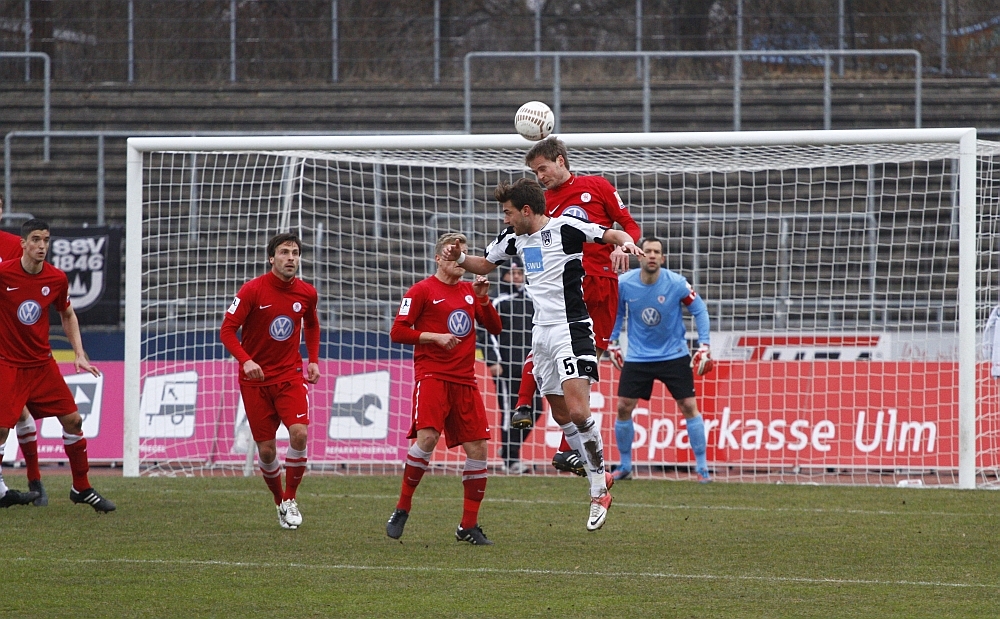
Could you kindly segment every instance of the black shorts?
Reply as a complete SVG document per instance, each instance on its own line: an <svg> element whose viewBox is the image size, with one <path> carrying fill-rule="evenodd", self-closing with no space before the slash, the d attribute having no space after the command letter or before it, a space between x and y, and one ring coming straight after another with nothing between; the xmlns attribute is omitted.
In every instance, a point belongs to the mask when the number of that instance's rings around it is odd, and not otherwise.
<svg viewBox="0 0 1000 619"><path fill-rule="evenodd" d="M658 379L666 386L675 400L680 400L696 396L693 375L690 365L690 355L671 360L659 362L625 362L620 377L617 396L626 398L647 400L651 397L654 381Z"/></svg>

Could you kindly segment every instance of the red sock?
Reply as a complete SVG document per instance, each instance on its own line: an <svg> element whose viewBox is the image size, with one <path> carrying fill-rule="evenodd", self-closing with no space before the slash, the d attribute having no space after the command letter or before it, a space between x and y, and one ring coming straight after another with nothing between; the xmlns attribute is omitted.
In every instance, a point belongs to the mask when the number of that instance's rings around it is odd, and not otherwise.
<svg viewBox="0 0 1000 619"><path fill-rule="evenodd" d="M474 527L478 522L478 514L481 503L484 496L487 483L486 468L479 470L467 470L463 472L464 499L463 502L463 514L460 526L464 529Z"/></svg>
<svg viewBox="0 0 1000 619"><path fill-rule="evenodd" d="M67 443L67 439L64 434L64 449L68 457L72 476L72 486L79 492L89 489L91 485L88 478L89 466L89 462L87 454L87 440L80 434L79 439L71 443Z"/></svg>
<svg viewBox="0 0 1000 619"><path fill-rule="evenodd" d="M25 460L27 477L29 482L40 480L40 472L37 449L36 433L32 432L23 436L18 436L18 441Z"/></svg>
<svg viewBox="0 0 1000 619"><path fill-rule="evenodd" d="M400 497L396 507L405 511L409 512L411 508L413 495L423 476L425 469L411 464L407 462L404 467L403 478L401 489Z"/></svg>
<svg viewBox="0 0 1000 619"><path fill-rule="evenodd" d="M529 354L524 363L522 370L521 380L518 394L517 407L526 406L533 406L534 399L537 388L537 384L533 372L533 357Z"/></svg>
<svg viewBox="0 0 1000 619"><path fill-rule="evenodd" d="M272 493L276 505L281 503L283 494L282 487L281 472L280 467L275 468L275 470L270 472L265 470L261 467L260 469L262 473L264 481L268 488Z"/></svg>
<svg viewBox="0 0 1000 619"><path fill-rule="evenodd" d="M558 450L561 452L566 451L570 451L572 450L567 441L563 433L561 440Z"/></svg>
<svg viewBox="0 0 1000 619"><path fill-rule="evenodd" d="M286 478L285 490L283 496L284 500L295 499L297 489L306 471L306 458L299 459L292 459L286 458L285 462Z"/></svg>

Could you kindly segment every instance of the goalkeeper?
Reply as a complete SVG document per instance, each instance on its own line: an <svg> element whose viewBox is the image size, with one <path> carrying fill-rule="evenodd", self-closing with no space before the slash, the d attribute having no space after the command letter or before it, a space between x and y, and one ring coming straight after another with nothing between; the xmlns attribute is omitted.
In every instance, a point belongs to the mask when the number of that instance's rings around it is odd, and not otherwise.
<svg viewBox="0 0 1000 619"><path fill-rule="evenodd" d="M692 367L699 376L711 371L709 315L706 305L682 275L662 267L664 260L662 243L654 238L645 238L640 245L645 255L640 260L640 268L620 276L617 315L608 351L614 365L621 370L618 392L617 420L615 426L615 436L622 462L613 475L616 480L628 479L632 474L631 449L634 433L632 413L639 399L650 400L654 380L659 380L668 388L686 419L689 442L695 455L698 480L703 484L711 481L706 458L706 430L696 402ZM682 306L695 317L699 346L693 357L689 355ZM628 322L629 346L624 360L617 341L627 316Z"/></svg>

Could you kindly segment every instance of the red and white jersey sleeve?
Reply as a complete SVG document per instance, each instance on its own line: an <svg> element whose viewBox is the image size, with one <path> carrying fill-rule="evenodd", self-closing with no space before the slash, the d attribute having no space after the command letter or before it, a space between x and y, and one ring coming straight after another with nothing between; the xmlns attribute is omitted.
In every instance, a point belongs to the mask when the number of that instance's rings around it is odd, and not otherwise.
<svg viewBox="0 0 1000 619"><path fill-rule="evenodd" d="M638 243L641 238L641 230L632 217L620 196L611 183L601 176L572 176L557 188L545 190L546 212L551 217L566 215L582 219L609 228L616 222ZM615 245L602 245L588 244L584 250L583 266L587 275L617 278L617 274L613 270L610 257Z"/></svg>
<svg viewBox="0 0 1000 619"><path fill-rule="evenodd" d="M273 273L269 272L244 284L225 313L220 338L227 349L240 363L240 383L264 386L303 377L303 363L300 346L303 321L316 324L318 296L313 286L297 278L285 283ZM241 366L250 358L260 366L264 374L264 381L248 381ZM237 341L235 334L242 327L242 337Z"/></svg>
<svg viewBox="0 0 1000 619"><path fill-rule="evenodd" d="M25 271L19 260L5 260L0 266L0 362L17 367L30 367L47 364L52 356L49 340L49 314L48 309L51 305L61 312L70 306L68 281L65 273L48 263L43 263L41 273L31 275Z"/></svg>
<svg viewBox="0 0 1000 619"><path fill-rule="evenodd" d="M404 328L419 332L450 333L462 341L457 347L447 350L435 344L414 344L414 362L415 380L434 378L463 384L476 385L475 360L476 336L475 332L476 300L471 282L461 281L453 285L445 284L434 275L413 285L405 294L398 311L393 331Z"/></svg>
<svg viewBox="0 0 1000 619"><path fill-rule="evenodd" d="M18 259L21 257L23 250L21 246L21 239L19 236L0 230L0 262Z"/></svg>

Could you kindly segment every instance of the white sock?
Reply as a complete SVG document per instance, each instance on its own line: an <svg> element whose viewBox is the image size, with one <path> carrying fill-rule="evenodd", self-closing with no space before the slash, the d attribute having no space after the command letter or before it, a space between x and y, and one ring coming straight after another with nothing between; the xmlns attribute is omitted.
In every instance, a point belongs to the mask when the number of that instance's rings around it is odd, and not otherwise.
<svg viewBox="0 0 1000 619"><path fill-rule="evenodd" d="M582 445L581 453L586 455L587 469L587 475L591 488L591 497L599 496L607 491L603 453L603 442L602 437L596 426L594 420L591 416L582 426L578 426L580 441Z"/></svg>
<svg viewBox="0 0 1000 619"><path fill-rule="evenodd" d="M560 426L564 433L565 438L571 449L575 450L586 463L586 455L583 449L583 443L576 424L570 422Z"/></svg>
<svg viewBox="0 0 1000 619"><path fill-rule="evenodd" d="M8 488L3 478L2 471L2 462L5 450L5 442L0 444L0 497L4 496L7 492Z"/></svg>

